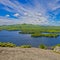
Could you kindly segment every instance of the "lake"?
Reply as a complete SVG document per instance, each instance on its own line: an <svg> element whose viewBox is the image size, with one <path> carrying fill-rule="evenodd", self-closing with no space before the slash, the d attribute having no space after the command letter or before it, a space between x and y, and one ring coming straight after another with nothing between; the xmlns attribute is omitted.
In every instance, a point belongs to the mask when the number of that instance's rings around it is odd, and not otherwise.
<svg viewBox="0 0 60 60"><path fill-rule="evenodd" d="M30 36L32 35L28 34L19 34L19 31L9 31L4 30L0 31L0 42L11 42L17 45L18 46L27 44L33 46L33 47L37 47L41 44L45 44L47 46L53 46L57 44L60 44L60 36L59 36L56 38L43 37L41 37L35 38Z"/></svg>

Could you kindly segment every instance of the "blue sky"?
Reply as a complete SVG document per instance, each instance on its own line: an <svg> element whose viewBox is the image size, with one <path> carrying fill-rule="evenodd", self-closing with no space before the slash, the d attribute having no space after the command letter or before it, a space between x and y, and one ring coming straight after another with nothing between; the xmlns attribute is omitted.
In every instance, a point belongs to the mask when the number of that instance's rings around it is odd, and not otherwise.
<svg viewBox="0 0 60 60"><path fill-rule="evenodd" d="M16 24L20 24L24 23L31 24L47 25L57 25L55 26L60 25L60 0L0 0L0 25Z"/></svg>

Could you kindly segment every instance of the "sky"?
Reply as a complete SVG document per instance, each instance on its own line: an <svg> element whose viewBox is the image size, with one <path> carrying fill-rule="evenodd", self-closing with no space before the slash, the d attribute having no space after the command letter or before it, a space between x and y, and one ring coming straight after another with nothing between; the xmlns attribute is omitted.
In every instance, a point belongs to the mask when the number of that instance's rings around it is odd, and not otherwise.
<svg viewBox="0 0 60 60"><path fill-rule="evenodd" d="M0 25L5 25L18 24L24 24L22 23L31 24L45 25L49 25L60 26L60 0L0 0Z"/></svg>

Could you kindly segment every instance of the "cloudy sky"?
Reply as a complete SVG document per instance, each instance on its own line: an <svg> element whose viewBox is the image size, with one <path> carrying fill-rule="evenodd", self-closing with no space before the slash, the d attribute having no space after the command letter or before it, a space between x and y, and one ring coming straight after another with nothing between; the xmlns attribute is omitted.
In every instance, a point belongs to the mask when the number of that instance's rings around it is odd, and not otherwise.
<svg viewBox="0 0 60 60"><path fill-rule="evenodd" d="M0 25L16 24L26 23L29 24L33 24L46 25L60 25L60 0L0 0Z"/></svg>

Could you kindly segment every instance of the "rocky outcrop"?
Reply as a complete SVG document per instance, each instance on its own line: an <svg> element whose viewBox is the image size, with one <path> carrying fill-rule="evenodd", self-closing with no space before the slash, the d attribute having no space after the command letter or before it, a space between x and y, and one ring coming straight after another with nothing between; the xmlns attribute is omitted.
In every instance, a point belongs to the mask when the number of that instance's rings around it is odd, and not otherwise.
<svg viewBox="0 0 60 60"><path fill-rule="evenodd" d="M15 47L11 48L5 47L0 47L0 60L60 60L60 54L53 52L53 50L46 50L38 48L25 48Z"/></svg>
<svg viewBox="0 0 60 60"><path fill-rule="evenodd" d="M60 54L60 47L58 46L57 45L54 49L55 52L59 52Z"/></svg>

